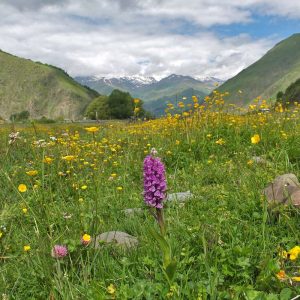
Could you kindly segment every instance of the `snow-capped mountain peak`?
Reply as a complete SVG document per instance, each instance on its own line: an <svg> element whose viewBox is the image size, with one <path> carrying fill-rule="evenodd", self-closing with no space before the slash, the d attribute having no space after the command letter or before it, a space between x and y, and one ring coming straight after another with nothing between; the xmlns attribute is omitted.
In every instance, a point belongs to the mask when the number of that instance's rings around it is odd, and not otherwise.
<svg viewBox="0 0 300 300"><path fill-rule="evenodd" d="M223 83L224 81L220 79L210 76L195 76L194 78L197 80L202 81L200 82L211 83Z"/></svg>
<svg viewBox="0 0 300 300"><path fill-rule="evenodd" d="M149 77L141 75L127 76L119 76L115 77L111 76L99 76L95 75L97 76L78 77L76 78L79 82L83 84L92 86L100 84L103 84L107 86L115 87L119 87L124 90L133 90L145 87L145 86L153 84L157 82L157 80L153 77Z"/></svg>
<svg viewBox="0 0 300 300"><path fill-rule="evenodd" d="M119 79L130 81L133 83L144 85L146 85L151 84L156 82L156 79L154 77L150 77L138 75L133 75L135 76L128 76L122 77Z"/></svg>
<svg viewBox="0 0 300 300"><path fill-rule="evenodd" d="M139 75L135 75L133 76L123 76L113 77L107 76L109 77L98 76L94 76L90 77L90 81L102 81L107 84L109 85L113 85L115 83L120 82L118 83L129 84L138 87L139 87L151 84L157 82L157 81L154 77L150 77Z"/></svg>

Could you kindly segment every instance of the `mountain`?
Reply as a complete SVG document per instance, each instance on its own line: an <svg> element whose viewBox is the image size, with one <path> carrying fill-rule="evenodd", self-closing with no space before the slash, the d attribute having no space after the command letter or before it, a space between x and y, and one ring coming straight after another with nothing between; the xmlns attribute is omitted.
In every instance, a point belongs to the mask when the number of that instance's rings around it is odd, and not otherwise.
<svg viewBox="0 0 300 300"><path fill-rule="evenodd" d="M229 92L229 96L226 97L226 101L242 105L247 105L254 99L260 95L264 100L270 98L274 100L278 91L285 91L289 85L300 77L300 34L298 33L282 41L264 55L261 59L242 71L234 77L230 79L217 89L221 92Z"/></svg>
<svg viewBox="0 0 300 300"><path fill-rule="evenodd" d="M187 97L187 103L191 100L191 96L195 95L201 100L213 90L217 84L223 84L222 80L212 77L200 77L194 78L190 76L186 76L173 74L158 81L152 77L135 76L114 78L98 77L94 76L88 77L75 77L75 80L84 85L88 86L102 94L106 95L110 94L112 90L117 89L128 92L135 98L141 98L144 102L145 109L157 116L163 115L166 108L167 103L176 104L176 101L181 101L183 97Z"/></svg>
<svg viewBox="0 0 300 300"><path fill-rule="evenodd" d="M121 77L117 78L111 77L106 77L89 76L85 77L75 77L75 80L81 84L88 86L91 88L96 90L102 94L107 95L111 93L115 89L117 89L130 92L135 91L144 87L148 85L156 82L155 78L151 77L135 76Z"/></svg>
<svg viewBox="0 0 300 300"><path fill-rule="evenodd" d="M218 84L223 84L224 82L224 80L219 79L215 77L211 77L207 76L203 77L199 76L196 76L195 79L204 83L212 86L213 85L215 86L216 84L220 85Z"/></svg>
<svg viewBox="0 0 300 300"><path fill-rule="evenodd" d="M72 119L76 119L82 115L86 107L99 93L81 85L72 79L67 73L60 69L55 67L15 56L2 51L0 51L0 113L1 117L7 119L13 114L26 110L30 112L30 117L37 118L44 116L48 118L55 118L60 117Z"/></svg>
<svg viewBox="0 0 300 300"><path fill-rule="evenodd" d="M179 94L186 90L191 88L199 92L203 93L207 95L214 89L214 85L210 83L205 83L189 76L185 76L173 74L153 84L149 85L142 88L137 96L144 100L145 102L150 101L156 100L166 96Z"/></svg>
<svg viewBox="0 0 300 300"><path fill-rule="evenodd" d="M76 77L75 79L80 83L88 86L96 90L102 94L109 94L114 89L118 89L129 92L134 97L142 98L145 102L154 101L172 95L179 94L188 89L193 89L207 95L215 88L214 84L222 81L212 78L204 78L203 81L187 76L173 74L158 81L151 77L146 77L138 76L114 78L96 77Z"/></svg>

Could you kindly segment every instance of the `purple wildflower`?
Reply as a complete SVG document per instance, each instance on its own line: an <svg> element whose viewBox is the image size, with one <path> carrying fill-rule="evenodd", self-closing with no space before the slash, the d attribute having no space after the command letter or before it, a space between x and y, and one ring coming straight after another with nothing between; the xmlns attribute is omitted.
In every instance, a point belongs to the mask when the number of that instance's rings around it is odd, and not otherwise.
<svg viewBox="0 0 300 300"><path fill-rule="evenodd" d="M162 209L163 207L163 202L166 197L166 193L167 185L165 175L165 165L161 162L160 158L153 156L156 154L155 151L151 151L151 155L149 155L145 158L144 163L144 200L147 205L157 208Z"/></svg>
<svg viewBox="0 0 300 300"><path fill-rule="evenodd" d="M68 253L67 247L63 245L56 245L52 248L51 255L52 257L57 258L61 258L65 257Z"/></svg>

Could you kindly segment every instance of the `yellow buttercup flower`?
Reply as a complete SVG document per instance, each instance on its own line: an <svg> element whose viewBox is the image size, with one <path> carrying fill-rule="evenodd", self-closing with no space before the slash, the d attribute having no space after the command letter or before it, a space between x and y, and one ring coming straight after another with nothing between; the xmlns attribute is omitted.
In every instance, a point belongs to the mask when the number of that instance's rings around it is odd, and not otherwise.
<svg viewBox="0 0 300 300"><path fill-rule="evenodd" d="M259 135L257 134L255 134L255 135L251 137L251 143L254 144L258 144L260 141L261 140Z"/></svg>
<svg viewBox="0 0 300 300"><path fill-rule="evenodd" d="M23 248L24 252L26 252L30 251L31 247L29 245L25 245Z"/></svg>
<svg viewBox="0 0 300 300"><path fill-rule="evenodd" d="M68 156L63 156L62 159L68 161L72 161L76 159L76 156L72 155L66 155Z"/></svg>
<svg viewBox="0 0 300 300"><path fill-rule="evenodd" d="M19 192L23 193L27 191L27 186L24 184L20 184L18 187Z"/></svg>
<svg viewBox="0 0 300 300"><path fill-rule="evenodd" d="M286 278L286 274L284 270L280 270L276 275L276 277L280 280L282 280Z"/></svg>
<svg viewBox="0 0 300 300"><path fill-rule="evenodd" d="M38 174L38 171L36 170L29 170L31 171L27 171L26 174L30 176L34 176Z"/></svg>
<svg viewBox="0 0 300 300"><path fill-rule="evenodd" d="M87 127L84 129L88 132L90 132L94 133L99 131L99 128L97 127Z"/></svg>
<svg viewBox="0 0 300 300"><path fill-rule="evenodd" d="M290 278L294 281L300 282L300 277L298 276Z"/></svg>
<svg viewBox="0 0 300 300"><path fill-rule="evenodd" d="M300 253L300 247L298 246L296 246L294 247L288 251L290 261L291 260L296 260L298 257Z"/></svg>
<svg viewBox="0 0 300 300"><path fill-rule="evenodd" d="M283 106L282 108L282 104L280 104L274 109L278 112L283 113L284 111Z"/></svg>
<svg viewBox="0 0 300 300"><path fill-rule="evenodd" d="M224 139L220 138L221 139L218 139L215 143L219 145L224 145L225 143Z"/></svg>
<svg viewBox="0 0 300 300"><path fill-rule="evenodd" d="M119 186L116 188L118 191L122 191L123 189L123 187Z"/></svg>
<svg viewBox="0 0 300 300"><path fill-rule="evenodd" d="M107 292L110 294L115 294L116 290L115 286L112 284L110 284L107 288Z"/></svg>
<svg viewBox="0 0 300 300"><path fill-rule="evenodd" d="M251 159L247 161L247 165L250 165L248 166L253 165L254 161Z"/></svg>
<svg viewBox="0 0 300 300"><path fill-rule="evenodd" d="M88 234L84 234L81 239L81 243L86 246L87 245L91 242L91 236Z"/></svg>
<svg viewBox="0 0 300 300"><path fill-rule="evenodd" d="M47 156L46 155L43 161L44 163L51 164L53 160L54 159Z"/></svg>
<svg viewBox="0 0 300 300"><path fill-rule="evenodd" d="M28 209L27 208L23 208L22 211L25 215L28 211Z"/></svg>
<svg viewBox="0 0 300 300"><path fill-rule="evenodd" d="M91 240L91 236L88 234L84 234L82 238L85 242L89 242Z"/></svg>

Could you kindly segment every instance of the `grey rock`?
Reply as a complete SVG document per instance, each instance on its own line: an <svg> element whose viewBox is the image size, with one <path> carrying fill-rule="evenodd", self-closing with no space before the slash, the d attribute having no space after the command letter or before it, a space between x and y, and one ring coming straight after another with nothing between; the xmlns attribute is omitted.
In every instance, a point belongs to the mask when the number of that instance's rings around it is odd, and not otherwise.
<svg viewBox="0 0 300 300"><path fill-rule="evenodd" d="M268 161L264 158L259 156L253 156L252 158L253 162L257 163L258 164L266 164L267 162Z"/></svg>
<svg viewBox="0 0 300 300"><path fill-rule="evenodd" d="M293 200L292 201L292 202L295 206L300 204L299 193L300 189L299 182L297 178L294 174L285 174L275 178L275 180L266 187L263 191L263 192L267 199L269 203L280 203L287 204L289 199ZM299 200L299 204L296 204L298 198ZM291 196L294 194L293 198ZM294 198L295 204L293 201Z"/></svg>
<svg viewBox="0 0 300 300"><path fill-rule="evenodd" d="M131 208L123 210L124 214L129 217L133 217L135 215L141 215L143 213L143 209L141 208Z"/></svg>
<svg viewBox="0 0 300 300"><path fill-rule="evenodd" d="M170 201L174 201L183 202L193 197L193 194L189 191L185 192L183 192L168 194L167 197L167 199L165 200Z"/></svg>
<svg viewBox="0 0 300 300"><path fill-rule="evenodd" d="M96 237L95 246L97 248L99 247L101 243L113 243L123 248L129 248L136 247L138 244L138 239L135 237L128 234L124 232L118 231L111 231L100 234Z"/></svg>
<svg viewBox="0 0 300 300"><path fill-rule="evenodd" d="M300 187L298 190L294 191L291 195L291 200L292 204L296 207L300 207Z"/></svg>

